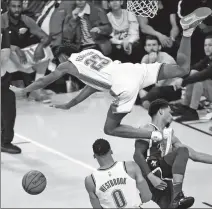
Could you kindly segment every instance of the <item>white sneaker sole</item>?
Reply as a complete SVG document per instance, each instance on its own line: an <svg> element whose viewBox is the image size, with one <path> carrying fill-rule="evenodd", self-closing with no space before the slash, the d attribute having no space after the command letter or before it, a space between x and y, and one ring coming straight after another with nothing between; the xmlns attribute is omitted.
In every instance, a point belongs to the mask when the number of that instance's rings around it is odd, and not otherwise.
<svg viewBox="0 0 212 209"><path fill-rule="evenodd" d="M184 17L180 20L180 23L183 29L185 30L190 28L194 28L195 27L199 24L210 15L212 14L212 10L210 8L206 7L203 7L199 8L194 11L188 15Z"/></svg>

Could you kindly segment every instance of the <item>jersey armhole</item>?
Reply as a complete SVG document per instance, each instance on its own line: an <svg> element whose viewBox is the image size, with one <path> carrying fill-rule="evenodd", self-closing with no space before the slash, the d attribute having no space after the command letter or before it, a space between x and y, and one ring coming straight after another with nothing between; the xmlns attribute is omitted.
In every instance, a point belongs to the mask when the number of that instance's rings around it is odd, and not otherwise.
<svg viewBox="0 0 212 209"><path fill-rule="evenodd" d="M94 177L92 173L91 176L91 177L96 188L96 182Z"/></svg>
<svg viewBox="0 0 212 209"><path fill-rule="evenodd" d="M124 160L123 163L123 167L126 173L128 174L126 166L126 162Z"/></svg>

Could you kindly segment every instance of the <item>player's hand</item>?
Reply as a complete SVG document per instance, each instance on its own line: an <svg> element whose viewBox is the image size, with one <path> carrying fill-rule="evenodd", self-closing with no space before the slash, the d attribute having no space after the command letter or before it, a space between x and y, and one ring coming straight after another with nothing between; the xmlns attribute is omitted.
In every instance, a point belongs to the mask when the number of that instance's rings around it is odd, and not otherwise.
<svg viewBox="0 0 212 209"><path fill-rule="evenodd" d="M67 110L70 109L70 105L69 107L68 103L64 103L66 104L51 104L50 107L54 107L55 108Z"/></svg>
<svg viewBox="0 0 212 209"><path fill-rule="evenodd" d="M100 33L102 31L97 27L95 27L91 29L90 32L93 33Z"/></svg>
<svg viewBox="0 0 212 209"><path fill-rule="evenodd" d="M152 184L156 189L162 190L166 189L167 185L167 183L162 180L158 177L151 173L147 176L148 178Z"/></svg>
<svg viewBox="0 0 212 209"><path fill-rule="evenodd" d="M34 55L34 59L33 57L34 62L37 62L45 57L45 55L43 47L39 47L39 45L35 50Z"/></svg>
<svg viewBox="0 0 212 209"><path fill-rule="evenodd" d="M17 46L16 50L15 50L21 64L26 64L27 63L27 59L24 51L22 50L18 47Z"/></svg>
<svg viewBox="0 0 212 209"><path fill-rule="evenodd" d="M160 142L163 138L163 136L161 132L157 131L153 131L151 135L151 139L156 142Z"/></svg>
<svg viewBox="0 0 212 209"><path fill-rule="evenodd" d="M25 96L26 93L24 92L24 88L18 88L14 86L10 86L10 90L12 90L14 92L17 97L21 97Z"/></svg>
<svg viewBox="0 0 212 209"><path fill-rule="evenodd" d="M164 47L169 47L170 45L170 38L165 35L161 34L162 35L158 36L160 42L163 48Z"/></svg>
<svg viewBox="0 0 212 209"><path fill-rule="evenodd" d="M175 91L181 88L182 88L182 84L183 80L182 78L179 78L175 80L175 82L174 80L172 84Z"/></svg>
<svg viewBox="0 0 212 209"><path fill-rule="evenodd" d="M157 52L150 52L148 56L149 62L150 63L155 63L157 60L158 55Z"/></svg>

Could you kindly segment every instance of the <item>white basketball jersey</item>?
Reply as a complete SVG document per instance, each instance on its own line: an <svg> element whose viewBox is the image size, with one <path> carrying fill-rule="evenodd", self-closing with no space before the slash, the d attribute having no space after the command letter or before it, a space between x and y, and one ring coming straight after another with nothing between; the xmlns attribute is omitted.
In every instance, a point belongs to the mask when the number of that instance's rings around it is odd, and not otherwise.
<svg viewBox="0 0 212 209"><path fill-rule="evenodd" d="M129 176L126 171L125 166L125 162L116 162L111 168L103 170L98 170L93 173L92 176L94 180L96 187L96 194L99 200L102 207L103 208L138 208L142 204L141 199L139 195L139 191L136 186L136 181Z"/></svg>
<svg viewBox="0 0 212 209"><path fill-rule="evenodd" d="M113 61L109 58L105 56L100 52L96 50L92 49L88 49L83 51L79 53L74 53L70 56L69 60L75 65L78 70L79 74L79 79L88 85L98 90L103 91L111 89L115 95L119 95L125 92L125 94L130 92L138 92L142 88L156 83L161 63L156 63L147 65L143 63L142 64L136 63L138 64L128 63L121 63L118 61Z"/></svg>
<svg viewBox="0 0 212 209"><path fill-rule="evenodd" d="M115 67L112 66L114 66L114 62L109 58L105 56L100 52L96 50L92 49L88 49L83 51L79 53L74 53L70 56L69 61L70 61L75 65L78 70L80 75L79 79L85 83L86 84L92 87L101 91L108 90L112 85L111 73Z"/></svg>
<svg viewBox="0 0 212 209"><path fill-rule="evenodd" d="M88 50L81 51L80 53L74 53L70 56L69 60L78 68L83 68L90 69L98 71L102 71L103 69L112 65L113 65L113 61L109 58L105 56L100 52L96 50L92 49L88 49Z"/></svg>

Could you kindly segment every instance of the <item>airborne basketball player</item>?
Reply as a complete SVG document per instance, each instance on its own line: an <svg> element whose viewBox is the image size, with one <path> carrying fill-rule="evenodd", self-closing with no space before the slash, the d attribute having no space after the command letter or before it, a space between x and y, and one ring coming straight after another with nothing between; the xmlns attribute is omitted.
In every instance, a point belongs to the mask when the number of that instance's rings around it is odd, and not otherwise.
<svg viewBox="0 0 212 209"><path fill-rule="evenodd" d="M186 169L187 162L189 158L194 161L208 164L212 164L212 155L207 154L196 151L189 147L181 143L179 139L174 135L173 130L169 127L171 123L172 119L171 110L167 101L162 99L158 99L151 103L149 110L149 114L152 118L152 122L144 127L150 130L158 130L163 132L164 138L161 142L155 142L140 140L136 140L135 145L135 149L134 158L135 162L139 165L142 171L144 176L147 177L148 182L153 195L153 200L162 208L177 208L181 207L186 208L190 207L193 204L194 200L192 197L184 197L182 191L183 181ZM169 181L163 181L164 179ZM173 181L173 186L172 183L172 179Z"/></svg>
<svg viewBox="0 0 212 209"><path fill-rule="evenodd" d="M147 183L143 177L139 167L136 163L132 161L126 162L115 162L112 156L112 151L110 145L108 141L103 139L97 139L93 145L94 158L96 158L100 166L99 168L90 175L86 177L85 182L85 186L90 198L90 201L94 209L95 208L140 208L142 204L147 202L151 200L152 196Z"/></svg>
<svg viewBox="0 0 212 209"><path fill-rule="evenodd" d="M55 71L48 75L36 81L24 89L22 93L30 92L44 87L58 79L64 75L69 74L76 77L88 85L79 93L79 95L68 103L68 108L75 106L97 91L109 91L111 95L115 98L115 100L110 107L107 116L104 128L104 132L109 135L132 139L137 138L145 138L157 140L162 140L162 134L157 131L149 131L145 129L140 129L121 124L123 119L132 109L138 94L141 89L156 83L158 81L178 77L182 77L190 73L191 36L197 25L212 13L211 9L207 8L199 8L187 16L181 19L181 23L183 30L183 35L177 57L177 65L165 64L160 63L148 64L117 63L106 57L98 51L92 49L83 51L79 53L72 54L68 61L59 65Z"/></svg>

